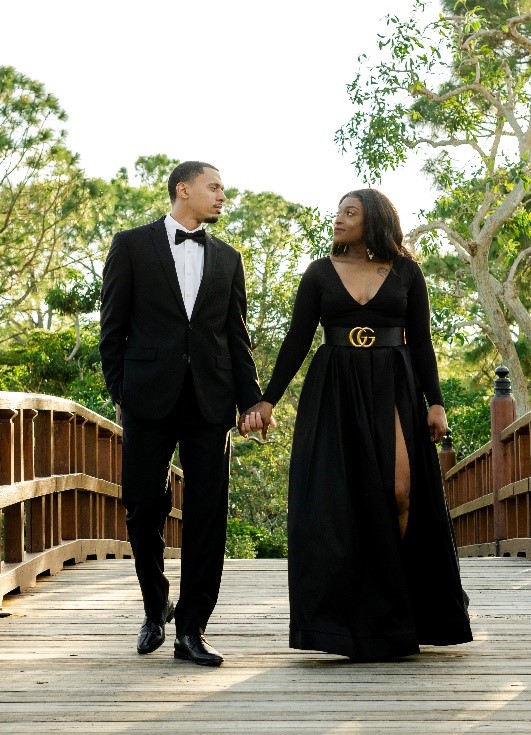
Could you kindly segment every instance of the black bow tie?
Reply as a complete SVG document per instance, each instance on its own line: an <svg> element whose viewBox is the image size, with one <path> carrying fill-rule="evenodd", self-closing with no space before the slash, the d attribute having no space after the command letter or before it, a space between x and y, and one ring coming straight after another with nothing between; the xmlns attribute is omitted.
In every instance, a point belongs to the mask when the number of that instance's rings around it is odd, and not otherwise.
<svg viewBox="0 0 531 735"><path fill-rule="evenodd" d="M200 244L205 245L206 243L206 233L204 229L199 230L194 232L186 232L177 228L175 236L175 244L179 244L188 239L191 239Z"/></svg>

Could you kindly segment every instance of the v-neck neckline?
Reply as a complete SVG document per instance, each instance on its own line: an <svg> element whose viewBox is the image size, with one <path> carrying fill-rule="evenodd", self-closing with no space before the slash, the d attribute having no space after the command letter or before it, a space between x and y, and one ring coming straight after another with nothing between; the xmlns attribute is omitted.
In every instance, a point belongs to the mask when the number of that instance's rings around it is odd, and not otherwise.
<svg viewBox="0 0 531 735"><path fill-rule="evenodd" d="M384 286L388 279L391 273L392 268L390 268L389 272L384 279L377 290L370 299L363 303L359 302L350 292L343 281L333 262L328 255L328 260L330 265L343 289L350 298L354 303L361 307L365 307L375 299L378 295Z"/></svg>

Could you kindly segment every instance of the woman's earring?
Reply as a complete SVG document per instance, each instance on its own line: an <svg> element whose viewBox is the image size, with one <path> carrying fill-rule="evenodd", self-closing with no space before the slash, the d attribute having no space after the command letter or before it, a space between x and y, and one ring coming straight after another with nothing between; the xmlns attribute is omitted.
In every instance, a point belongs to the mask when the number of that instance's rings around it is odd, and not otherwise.
<svg viewBox="0 0 531 735"><path fill-rule="evenodd" d="M372 260L374 256L374 254L368 247L367 250L367 254L370 260Z"/></svg>

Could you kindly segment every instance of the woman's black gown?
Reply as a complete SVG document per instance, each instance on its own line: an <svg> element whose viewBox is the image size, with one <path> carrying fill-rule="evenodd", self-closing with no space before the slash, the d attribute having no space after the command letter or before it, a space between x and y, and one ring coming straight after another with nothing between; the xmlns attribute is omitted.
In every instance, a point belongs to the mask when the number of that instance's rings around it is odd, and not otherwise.
<svg viewBox="0 0 531 735"><path fill-rule="evenodd" d="M360 661L375 661L416 653L420 644L448 645L472 641L465 594L462 589L453 531L444 496L437 454L428 432L426 404L442 404L435 357L431 339L429 303L424 277L418 265L410 258L398 257L376 295L362 306L347 291L329 257L312 262L303 276L297 294L291 324L263 400L276 404L308 354L319 320L323 326L405 327L406 345L368 349L322 344L313 358L302 389L295 428L290 471L288 522L290 613L290 647L341 654ZM408 452L411 471L410 517L404 540L400 538L394 488L395 458L395 405L398 410Z"/></svg>

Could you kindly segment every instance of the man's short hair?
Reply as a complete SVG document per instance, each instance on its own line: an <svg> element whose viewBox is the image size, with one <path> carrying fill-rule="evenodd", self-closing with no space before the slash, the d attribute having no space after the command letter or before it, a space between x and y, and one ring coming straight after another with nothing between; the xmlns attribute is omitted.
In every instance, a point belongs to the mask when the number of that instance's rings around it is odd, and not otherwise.
<svg viewBox="0 0 531 735"><path fill-rule="evenodd" d="M191 183L199 175L203 173L205 168L210 168L219 171L216 167L206 162L194 161L186 161L179 164L171 173L168 180L168 190L171 203L173 204L176 199L176 187L178 183L183 182Z"/></svg>

